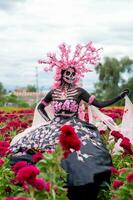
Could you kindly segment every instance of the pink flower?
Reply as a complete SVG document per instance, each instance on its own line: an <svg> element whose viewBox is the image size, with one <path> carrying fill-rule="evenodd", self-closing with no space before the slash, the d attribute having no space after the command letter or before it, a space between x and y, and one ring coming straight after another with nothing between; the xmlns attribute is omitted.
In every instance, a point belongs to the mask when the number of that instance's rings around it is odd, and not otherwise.
<svg viewBox="0 0 133 200"><path fill-rule="evenodd" d="M116 189L123 185L125 183L122 181L118 180L114 180L112 184L114 189Z"/></svg>
<svg viewBox="0 0 133 200"><path fill-rule="evenodd" d="M133 184L133 173L129 173L127 176L127 180L128 182Z"/></svg>
<svg viewBox="0 0 133 200"><path fill-rule="evenodd" d="M120 169L119 170L119 174L123 174L123 173L127 172L127 168L122 168Z"/></svg>

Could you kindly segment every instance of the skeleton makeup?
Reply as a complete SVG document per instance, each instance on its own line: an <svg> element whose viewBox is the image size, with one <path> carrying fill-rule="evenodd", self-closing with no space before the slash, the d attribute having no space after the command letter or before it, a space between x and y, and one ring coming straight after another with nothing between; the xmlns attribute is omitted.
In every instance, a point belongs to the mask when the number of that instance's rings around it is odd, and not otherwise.
<svg viewBox="0 0 133 200"><path fill-rule="evenodd" d="M63 81L69 84L72 84L74 82L75 78L75 69L73 67L69 67L69 68L65 70L62 77Z"/></svg>

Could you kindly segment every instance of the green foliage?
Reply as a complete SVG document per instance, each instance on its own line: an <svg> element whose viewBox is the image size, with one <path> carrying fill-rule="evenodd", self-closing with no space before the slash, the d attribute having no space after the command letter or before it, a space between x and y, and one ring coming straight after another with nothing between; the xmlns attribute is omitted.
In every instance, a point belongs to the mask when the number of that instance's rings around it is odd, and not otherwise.
<svg viewBox="0 0 133 200"><path fill-rule="evenodd" d="M132 72L133 70L133 60L127 57L125 57L120 60L113 58L106 57L103 64L100 63L96 69L96 71L99 75L99 82L95 84L96 88L95 93L97 97L98 98L102 100L110 99L118 95L123 89L124 88L128 88L128 86L130 90L133 90L133 88L132 81L129 81L129 82L123 79L123 74L126 73L128 74ZM131 78L132 80L132 77Z"/></svg>
<svg viewBox="0 0 133 200"><path fill-rule="evenodd" d="M66 200L68 199L66 195L67 193L65 186L66 180L66 174L64 170L62 169L60 164L62 157L62 150L60 146L57 146L56 150L54 152L50 153L44 153L44 159L43 159L37 163L37 167L40 169L40 173L38 177L39 178L43 178L43 180L49 183L50 183L50 191L46 191L46 190L39 191L33 187L29 185L28 184L28 189L27 191L23 188L21 184L18 183L16 184L13 183L13 180L15 180L15 175L11 168L10 163L10 157L4 157L4 163L0 168L0 175L1 173L0 180L0 199L4 199L4 197L11 196L18 197L22 196L30 198L33 200L38 200L42 199L47 200Z"/></svg>
<svg viewBox="0 0 133 200"><path fill-rule="evenodd" d="M61 147L58 145L56 149L57 150L52 153L44 153L44 159L40 161L37 165L40 170L41 170L40 177L41 177L45 180L50 182L51 184L51 189L49 193L45 193L45 199L50 200L67 200L66 193L67 192L65 186L66 178L66 174L64 170L61 167L60 163L63 155ZM44 196L43 192L41 197L40 194L35 195L36 200L40 200L42 198L39 198Z"/></svg>
<svg viewBox="0 0 133 200"><path fill-rule="evenodd" d="M6 90L1 82L0 83L0 96L6 93Z"/></svg>
<svg viewBox="0 0 133 200"><path fill-rule="evenodd" d="M29 107L29 104L23 100L18 98L18 97L13 94L9 94L11 95L2 95L1 97L0 106L5 106L12 105L13 106L26 108Z"/></svg>

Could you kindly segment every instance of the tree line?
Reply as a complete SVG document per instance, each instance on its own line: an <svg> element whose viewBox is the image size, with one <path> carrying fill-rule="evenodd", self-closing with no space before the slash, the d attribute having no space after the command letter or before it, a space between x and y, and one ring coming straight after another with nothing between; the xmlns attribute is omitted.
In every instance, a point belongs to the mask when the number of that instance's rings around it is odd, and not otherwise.
<svg viewBox="0 0 133 200"><path fill-rule="evenodd" d="M105 57L103 63L101 63L96 67L96 71L98 75L98 81L95 85L95 89L94 91L95 95L98 99L103 100L110 99L116 96L121 93L121 91L127 88L128 88L130 92L129 95L130 98L133 102L133 60L128 57L124 57L119 60L115 58Z"/></svg>

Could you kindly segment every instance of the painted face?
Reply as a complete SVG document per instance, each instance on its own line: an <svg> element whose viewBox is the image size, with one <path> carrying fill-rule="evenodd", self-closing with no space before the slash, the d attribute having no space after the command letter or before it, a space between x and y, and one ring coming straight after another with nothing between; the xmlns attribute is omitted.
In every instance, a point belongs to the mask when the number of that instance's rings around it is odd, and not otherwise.
<svg viewBox="0 0 133 200"><path fill-rule="evenodd" d="M63 74L63 80L67 83L72 84L74 82L75 78L75 70L74 69L70 67L71 68L69 68L66 70L65 71Z"/></svg>

